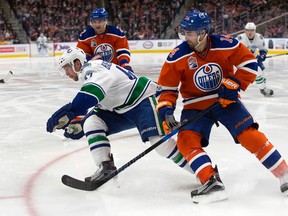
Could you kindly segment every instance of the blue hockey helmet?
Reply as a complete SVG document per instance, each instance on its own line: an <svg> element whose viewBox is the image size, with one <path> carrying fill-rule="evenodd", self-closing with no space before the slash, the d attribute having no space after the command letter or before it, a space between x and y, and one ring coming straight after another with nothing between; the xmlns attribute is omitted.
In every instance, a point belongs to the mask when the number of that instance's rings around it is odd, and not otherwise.
<svg viewBox="0 0 288 216"><path fill-rule="evenodd" d="M90 16L90 20L92 21L92 20L107 19L108 19L108 15L107 11L103 8L95 8L92 12Z"/></svg>
<svg viewBox="0 0 288 216"><path fill-rule="evenodd" d="M181 22L180 27L182 31L197 31L206 30L207 35L208 34L210 29L210 22L211 24L210 18L207 13L203 12L201 12L198 10L193 10L189 12L188 12L185 16Z"/></svg>

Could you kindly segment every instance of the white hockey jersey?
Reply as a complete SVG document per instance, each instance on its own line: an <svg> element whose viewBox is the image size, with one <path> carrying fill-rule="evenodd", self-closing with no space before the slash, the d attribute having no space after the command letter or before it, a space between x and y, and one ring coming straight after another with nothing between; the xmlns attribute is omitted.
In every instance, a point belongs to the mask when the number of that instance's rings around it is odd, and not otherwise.
<svg viewBox="0 0 288 216"><path fill-rule="evenodd" d="M46 36L42 35L38 37L36 43L37 41L37 45L39 49L42 47L46 48L47 46L48 41Z"/></svg>
<svg viewBox="0 0 288 216"><path fill-rule="evenodd" d="M142 100L150 96L155 94L157 89L157 84L151 80L145 77L138 77L132 72L112 63L99 60L92 60L87 63L82 67L81 72L81 78L84 79L84 83L80 91L85 96L89 95L97 99L99 108L119 113L123 113L128 111L139 104Z"/></svg>
<svg viewBox="0 0 288 216"><path fill-rule="evenodd" d="M262 35L258 33L255 33L254 37L251 41L246 34L247 33L243 33L237 36L237 40L241 42L257 57L258 51L262 51L262 50L266 52L267 54L268 50L265 41Z"/></svg>

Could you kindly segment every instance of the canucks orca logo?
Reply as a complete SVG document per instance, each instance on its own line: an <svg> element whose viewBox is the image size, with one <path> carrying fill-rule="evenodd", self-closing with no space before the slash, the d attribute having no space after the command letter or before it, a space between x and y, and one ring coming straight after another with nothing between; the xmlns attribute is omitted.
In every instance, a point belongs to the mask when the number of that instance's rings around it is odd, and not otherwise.
<svg viewBox="0 0 288 216"><path fill-rule="evenodd" d="M215 90L220 86L223 74L221 67L218 64L214 63L210 63L204 65L197 70L194 75L194 82L197 88L205 92L211 91Z"/></svg>
<svg viewBox="0 0 288 216"><path fill-rule="evenodd" d="M94 51L95 55L100 55L102 60L110 62L110 60L111 62L114 56L114 50L112 46L110 44L104 43L105 44L100 44L99 47L98 45Z"/></svg>

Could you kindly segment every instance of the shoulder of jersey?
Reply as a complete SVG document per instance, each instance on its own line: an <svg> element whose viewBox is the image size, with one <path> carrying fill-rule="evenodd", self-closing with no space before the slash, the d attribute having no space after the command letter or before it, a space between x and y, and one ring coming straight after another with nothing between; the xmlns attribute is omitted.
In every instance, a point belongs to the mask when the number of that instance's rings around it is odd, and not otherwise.
<svg viewBox="0 0 288 216"><path fill-rule="evenodd" d="M81 32L79 38L80 40L84 40L90 37L91 37L95 36L95 32L92 26L90 26L85 29L85 30Z"/></svg>
<svg viewBox="0 0 288 216"><path fill-rule="evenodd" d="M236 39L240 40L244 39L244 37L246 33L241 33L243 34L239 34L236 38Z"/></svg>
<svg viewBox="0 0 288 216"><path fill-rule="evenodd" d="M102 65L102 60L92 60L87 62L86 62L82 67L80 72L85 75L90 72L97 72L102 68L101 63Z"/></svg>
<svg viewBox="0 0 288 216"><path fill-rule="evenodd" d="M232 37L227 37L223 35L212 35L210 36L211 42L211 49L218 48L222 49L220 48L226 49L224 48L230 49L238 45L239 43L240 42L236 39Z"/></svg>
<svg viewBox="0 0 288 216"><path fill-rule="evenodd" d="M125 35L123 31L122 31L117 27L113 25L108 25L107 34L110 34L122 37L126 36Z"/></svg>
<svg viewBox="0 0 288 216"><path fill-rule="evenodd" d="M265 38L259 33L255 33L255 36L261 39L261 40Z"/></svg>
<svg viewBox="0 0 288 216"><path fill-rule="evenodd" d="M186 41L183 41L182 43L177 46L171 51L167 57L166 61L175 61L180 58L184 56L193 52L193 49L191 48L190 47Z"/></svg>
<svg viewBox="0 0 288 216"><path fill-rule="evenodd" d="M88 69L92 66L91 61L89 61L85 63L82 67L80 71L81 72L88 70L87 69L88 67Z"/></svg>

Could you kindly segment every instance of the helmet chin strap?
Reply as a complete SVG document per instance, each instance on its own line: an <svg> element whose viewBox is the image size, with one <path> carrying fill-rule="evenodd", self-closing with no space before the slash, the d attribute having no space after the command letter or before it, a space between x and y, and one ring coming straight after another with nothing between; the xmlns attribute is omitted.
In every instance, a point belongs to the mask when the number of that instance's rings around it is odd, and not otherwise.
<svg viewBox="0 0 288 216"><path fill-rule="evenodd" d="M72 69L73 67L73 72L77 75L77 79L73 81L77 81L81 79L82 79L80 71L76 72L75 68L73 66Z"/></svg>
<svg viewBox="0 0 288 216"><path fill-rule="evenodd" d="M79 74L80 71L77 72L73 66L73 69L74 73Z"/></svg>
<svg viewBox="0 0 288 216"><path fill-rule="evenodd" d="M80 70L77 72L75 69L75 63L70 62L72 63L70 63L72 67L74 73L79 74Z"/></svg>
<svg viewBox="0 0 288 216"><path fill-rule="evenodd" d="M208 34L206 33L202 41L200 41L200 35L198 35L197 40L198 44L193 48L197 48L200 44L201 45L203 41L207 38Z"/></svg>

